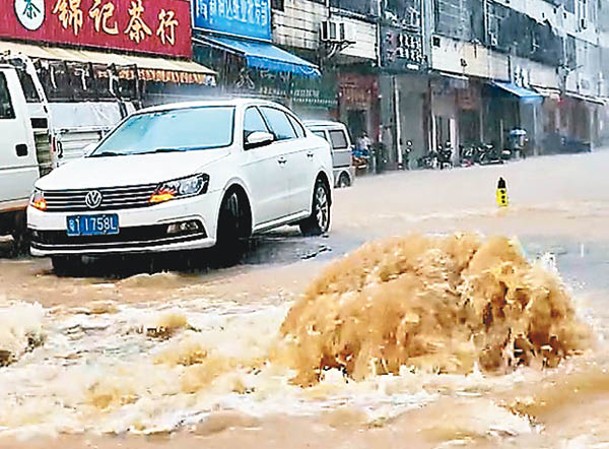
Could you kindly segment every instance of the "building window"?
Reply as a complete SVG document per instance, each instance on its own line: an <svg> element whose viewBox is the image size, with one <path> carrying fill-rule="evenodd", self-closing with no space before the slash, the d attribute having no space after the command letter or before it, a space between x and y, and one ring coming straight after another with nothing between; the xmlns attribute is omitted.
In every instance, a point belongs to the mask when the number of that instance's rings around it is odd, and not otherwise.
<svg viewBox="0 0 609 449"><path fill-rule="evenodd" d="M271 6L273 10L284 11L284 0L271 0Z"/></svg>

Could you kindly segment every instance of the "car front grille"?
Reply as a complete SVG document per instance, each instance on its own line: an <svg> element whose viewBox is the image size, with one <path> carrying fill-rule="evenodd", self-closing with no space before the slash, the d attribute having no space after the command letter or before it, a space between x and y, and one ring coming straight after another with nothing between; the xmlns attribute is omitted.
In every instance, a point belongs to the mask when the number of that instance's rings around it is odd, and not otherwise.
<svg viewBox="0 0 609 449"><path fill-rule="evenodd" d="M148 184L144 185L93 189L50 191L45 191L44 195L47 205L47 211L52 212L73 212L96 211L126 209L130 209L150 206L149 200L151 196L157 188L157 184ZM92 208L88 207L86 203L86 195L93 191L98 191L101 195L102 199L101 203L98 207Z"/></svg>

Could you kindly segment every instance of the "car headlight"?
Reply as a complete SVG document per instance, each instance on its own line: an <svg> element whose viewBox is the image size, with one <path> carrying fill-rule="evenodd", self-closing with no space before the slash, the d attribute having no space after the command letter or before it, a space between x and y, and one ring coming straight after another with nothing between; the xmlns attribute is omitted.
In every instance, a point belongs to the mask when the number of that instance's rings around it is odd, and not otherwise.
<svg viewBox="0 0 609 449"><path fill-rule="evenodd" d="M37 189L35 189L30 198L30 204L32 207L41 211L46 211L47 209L47 203L44 194L41 190Z"/></svg>
<svg viewBox="0 0 609 449"><path fill-rule="evenodd" d="M190 177L178 179L160 184L151 196L149 200L149 204L157 204L169 201L174 199L187 198L207 193L209 182L209 176L206 174L201 174Z"/></svg>

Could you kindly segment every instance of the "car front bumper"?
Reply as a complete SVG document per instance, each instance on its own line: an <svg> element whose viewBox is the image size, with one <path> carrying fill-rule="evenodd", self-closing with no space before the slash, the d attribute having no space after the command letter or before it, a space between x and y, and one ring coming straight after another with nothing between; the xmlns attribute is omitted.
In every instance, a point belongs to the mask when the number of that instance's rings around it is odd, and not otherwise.
<svg viewBox="0 0 609 449"><path fill-rule="evenodd" d="M44 212L28 207L28 228L31 234L31 255L40 257L66 255L99 255L149 253L200 249L212 247L216 242L216 228L221 192L208 192L207 194L187 199L173 200L166 203L134 209L81 212ZM67 217L75 215L106 215L117 214L119 218L119 233L115 235L69 237L67 233ZM197 222L197 229L170 232L169 226Z"/></svg>

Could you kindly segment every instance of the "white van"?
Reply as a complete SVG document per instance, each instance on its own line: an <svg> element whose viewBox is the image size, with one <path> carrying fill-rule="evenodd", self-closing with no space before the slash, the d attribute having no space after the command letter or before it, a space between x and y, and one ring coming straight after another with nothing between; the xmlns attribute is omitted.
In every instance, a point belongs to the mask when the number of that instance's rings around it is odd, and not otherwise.
<svg viewBox="0 0 609 449"><path fill-rule="evenodd" d="M35 122L31 118L25 96L16 70L13 66L6 64L0 64L0 134L2 138L0 142L0 235L13 235L16 242L20 242L25 237L26 225L25 212L34 183L39 178L41 170L38 158L33 126Z"/></svg>
<svg viewBox="0 0 609 449"><path fill-rule="evenodd" d="M335 187L349 187L354 183L355 177L355 168L352 162L352 145L348 130L345 125L339 122L327 121L305 121L305 126L314 134L323 138L331 144L332 152Z"/></svg>

